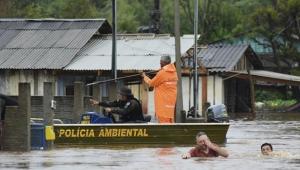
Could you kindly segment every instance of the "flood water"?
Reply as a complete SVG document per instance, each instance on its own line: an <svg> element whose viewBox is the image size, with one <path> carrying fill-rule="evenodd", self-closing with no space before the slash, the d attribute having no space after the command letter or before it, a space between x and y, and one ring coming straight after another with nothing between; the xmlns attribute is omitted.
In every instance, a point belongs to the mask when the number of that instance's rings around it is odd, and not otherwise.
<svg viewBox="0 0 300 170"><path fill-rule="evenodd" d="M300 169L300 114L288 114L283 113L271 115L258 115L258 120L254 121L232 120L227 136L227 142L224 146L230 153L229 158L194 158L186 160L181 159L181 155L192 147L145 148L58 148L51 151L32 151L27 153L5 152L0 152L0 169L69 169L73 170L82 169L86 170L97 169L141 169L145 170L150 169L179 169L177 170L188 169L194 170L197 169L244 169L242 170L276 169L280 170L285 169ZM273 143L273 150L284 153L274 157L264 157L260 155L260 145L265 142Z"/></svg>

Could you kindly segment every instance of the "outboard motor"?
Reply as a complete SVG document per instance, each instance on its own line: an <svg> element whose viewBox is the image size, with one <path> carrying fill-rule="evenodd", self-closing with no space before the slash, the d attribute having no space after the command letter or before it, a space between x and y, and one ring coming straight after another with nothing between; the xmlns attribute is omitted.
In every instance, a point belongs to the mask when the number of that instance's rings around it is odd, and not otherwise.
<svg viewBox="0 0 300 170"><path fill-rule="evenodd" d="M152 115L144 115L146 114L143 115L144 117L145 122L150 122L152 117L150 116Z"/></svg>
<svg viewBox="0 0 300 170"><path fill-rule="evenodd" d="M219 104L221 105L212 105L208 107L206 111L207 119L208 122L219 122L217 123L225 122L229 122L229 118L227 113L226 106L223 104Z"/></svg>

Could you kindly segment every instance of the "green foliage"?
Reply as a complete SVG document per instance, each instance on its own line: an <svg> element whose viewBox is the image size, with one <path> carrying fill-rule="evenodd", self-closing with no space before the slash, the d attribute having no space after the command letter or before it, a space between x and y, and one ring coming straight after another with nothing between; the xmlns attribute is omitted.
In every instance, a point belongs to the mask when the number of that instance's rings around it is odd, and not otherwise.
<svg viewBox="0 0 300 170"><path fill-rule="evenodd" d="M291 74L293 75L300 76L300 68L299 67L291 69Z"/></svg>
<svg viewBox="0 0 300 170"><path fill-rule="evenodd" d="M32 3L34 4L27 5L24 10L24 17L27 18L41 18L47 16L44 14L46 14L44 10L40 5L36 4Z"/></svg>
<svg viewBox="0 0 300 170"><path fill-rule="evenodd" d="M248 25L254 28L252 34L253 37L258 37L263 38L267 42L259 42L268 47L272 48L274 58L277 65L278 71L281 71L279 61L288 57L299 62L300 60L300 53L296 49L299 44L300 30L300 24L299 26L300 18L300 0L275 0L277 1L272 1L265 6L261 6L254 11L251 16L251 21Z"/></svg>
<svg viewBox="0 0 300 170"><path fill-rule="evenodd" d="M236 33L244 30L243 22L244 16L243 18L242 11L238 5L239 1L227 0L228 1L220 0L200 0L199 3L199 28L198 32L202 35L200 39L200 43L207 43L211 42L225 38L231 37ZM182 28L183 31L193 32L193 27L194 11L193 0L181 0L182 15L185 19L182 20L184 23L183 27L190 25L189 29Z"/></svg>
<svg viewBox="0 0 300 170"><path fill-rule="evenodd" d="M274 91L260 90L256 90L256 94L255 97L257 102L261 102L264 103L264 109L271 110L283 110L297 103L297 101L296 99L292 99L292 94L288 94L288 96L285 95L279 92Z"/></svg>
<svg viewBox="0 0 300 170"><path fill-rule="evenodd" d="M142 8L141 4L139 4L137 0L131 0L133 1L126 0L122 0L124 1L118 1L117 8L117 20L118 32L129 33L136 33L139 26L142 25L141 20L138 20L138 18L140 14L143 15L142 13L146 13L146 11Z"/></svg>
<svg viewBox="0 0 300 170"><path fill-rule="evenodd" d="M256 90L255 93L256 93L255 95L256 101L260 101L261 102L273 100L279 99L283 99L284 97L284 95L278 92L274 91L270 92L272 91L260 90Z"/></svg>
<svg viewBox="0 0 300 170"><path fill-rule="evenodd" d="M62 11L61 12L61 16L63 16L63 18L95 18L99 15L98 14L96 7L88 0L66 0Z"/></svg>
<svg viewBox="0 0 300 170"><path fill-rule="evenodd" d="M263 102L265 103L265 109L272 110L284 110L289 107L297 103L297 101L295 100L287 100L278 99L274 100L267 101Z"/></svg>

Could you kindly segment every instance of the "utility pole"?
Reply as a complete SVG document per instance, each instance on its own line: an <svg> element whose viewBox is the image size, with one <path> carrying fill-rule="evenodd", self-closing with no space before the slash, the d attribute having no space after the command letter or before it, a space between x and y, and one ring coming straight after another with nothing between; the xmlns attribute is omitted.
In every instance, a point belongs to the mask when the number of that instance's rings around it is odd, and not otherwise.
<svg viewBox="0 0 300 170"><path fill-rule="evenodd" d="M148 25L149 26L143 26L139 27L138 32L141 33L152 33L159 34L160 32L160 0L152 0L154 1L154 5L153 9L151 9L149 16L150 14L150 21Z"/></svg>
<svg viewBox="0 0 300 170"><path fill-rule="evenodd" d="M112 0L112 76L115 80L117 77L117 66L116 49L116 38L117 26L116 19L117 21L116 16L116 9L117 7L116 0Z"/></svg>
<svg viewBox="0 0 300 170"><path fill-rule="evenodd" d="M194 91L194 99L193 97L195 111L194 116L195 117L197 117L199 109L198 100L198 77L197 60L197 43L198 25L198 0L194 0L194 48L193 61L194 77L193 81Z"/></svg>
<svg viewBox="0 0 300 170"><path fill-rule="evenodd" d="M154 9L152 10L150 14L151 18L150 32L158 34L160 33L160 0L154 0Z"/></svg>
<svg viewBox="0 0 300 170"><path fill-rule="evenodd" d="M118 97L116 97L117 91L117 51L116 53L117 49L116 37L117 29L117 4L116 0L112 0L112 64L111 68L112 72L112 77L115 81L110 83L109 86L109 96L110 100L114 100Z"/></svg>
<svg viewBox="0 0 300 170"><path fill-rule="evenodd" d="M182 65L181 59L180 40L180 23L179 4L179 0L175 0L174 3L174 17L175 23L174 21L175 39L175 45L176 63L176 68L178 77L177 90L176 110L176 118L175 122L177 123L181 123L182 121L182 114L183 106L182 89L181 70L181 63Z"/></svg>

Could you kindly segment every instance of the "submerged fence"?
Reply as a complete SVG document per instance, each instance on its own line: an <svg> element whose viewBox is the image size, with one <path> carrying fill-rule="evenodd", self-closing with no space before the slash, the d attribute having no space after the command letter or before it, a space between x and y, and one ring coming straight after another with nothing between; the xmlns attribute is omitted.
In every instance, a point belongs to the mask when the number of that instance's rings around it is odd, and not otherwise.
<svg viewBox="0 0 300 170"><path fill-rule="evenodd" d="M57 119L61 119L64 123L72 123L73 121L74 115L74 96L54 96L54 100L56 101L56 109L54 109L55 117L53 118ZM43 118L43 96L31 96L31 117L36 118ZM97 109L90 105L89 100L92 97L86 96L85 96L83 100L84 106L83 104L83 108L84 112L94 111ZM9 96L12 98L17 100L17 96Z"/></svg>

